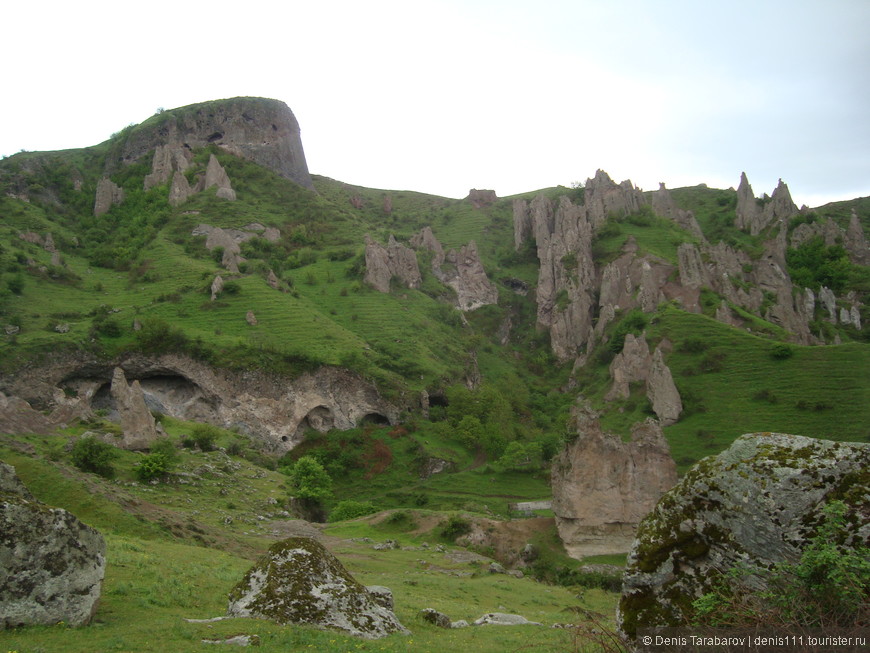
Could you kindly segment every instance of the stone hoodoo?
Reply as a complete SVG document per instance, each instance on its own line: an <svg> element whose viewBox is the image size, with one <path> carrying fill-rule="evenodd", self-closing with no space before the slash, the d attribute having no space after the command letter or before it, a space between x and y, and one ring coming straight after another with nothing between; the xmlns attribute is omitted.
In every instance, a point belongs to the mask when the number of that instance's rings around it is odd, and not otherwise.
<svg viewBox="0 0 870 653"><path fill-rule="evenodd" d="M741 176L737 191L736 224L739 228L749 231L752 235L756 235L774 222L786 220L798 213L798 208L793 202L787 185L780 179L777 186L772 195L762 206L756 199L744 171Z"/></svg>
<svg viewBox="0 0 870 653"><path fill-rule="evenodd" d="M99 181L97 185L94 209L94 215L99 216L109 211L114 205L119 204L123 201L124 195L124 190L106 177L102 177Z"/></svg>
<svg viewBox="0 0 870 653"><path fill-rule="evenodd" d="M228 616L263 618L285 624L311 625L319 628L340 630L352 635L370 639L382 638L394 632L409 634L390 608L385 607L384 588L366 588L353 578L338 560L313 538L295 537L274 544L246 575L229 593Z"/></svg>
<svg viewBox="0 0 870 653"><path fill-rule="evenodd" d="M313 188L301 141L299 124L287 105L277 100L261 98L235 98L187 106L167 111L153 117L130 131L122 148L119 161L109 161L110 172L119 164L129 164L159 147L164 148L156 153L151 184L163 183L169 179L169 169L184 170L188 156L183 150L194 150L213 144L230 153L261 165L309 189Z"/></svg>
<svg viewBox="0 0 870 653"><path fill-rule="evenodd" d="M680 483L665 495L638 528L625 571L623 590L617 617L621 631L633 640L639 627L682 626L693 621L692 601L710 590L713 583L737 565L753 568L769 569L779 562L796 562L816 527L823 522L823 509L833 499L843 500L848 507L845 541L851 546L868 546L870 531L866 517L870 509L865 474L870 465L870 444L827 441L776 433L755 433L741 436L723 453L703 460L687 473ZM729 580L729 584L744 587L756 595L767 588L762 577L754 574Z"/></svg>
<svg viewBox="0 0 870 653"><path fill-rule="evenodd" d="M627 551L634 537L636 525L655 505L661 495L676 483L676 468L659 424L651 420L634 426L631 442L623 442L619 436L602 431L596 415L587 405L579 404L573 410L572 421L578 435L555 457L552 468L553 509L559 533L570 555L577 557Z"/></svg>
<svg viewBox="0 0 870 653"><path fill-rule="evenodd" d="M120 418L121 426L123 430L123 438L119 445L126 449L147 449L158 436L155 420L147 406L140 383L137 379L128 385L124 372L120 367L116 367L113 372L110 391Z"/></svg>
<svg viewBox="0 0 870 653"><path fill-rule="evenodd" d="M682 411L682 402L671 373L664 360L661 344L651 356L644 333L637 338L632 334L626 334L623 349L610 364L610 373L613 383L610 391L605 395L605 400L627 399L630 395L630 383L644 383L647 395L653 410L663 426L675 423Z"/></svg>
<svg viewBox="0 0 870 653"><path fill-rule="evenodd" d="M16 476L14 468L0 462L0 630L25 625L41 625L52 626L61 622L71 626L87 625L96 611L104 575L106 546L103 537L94 529L82 523L66 510L49 508L34 498Z"/></svg>
<svg viewBox="0 0 870 653"><path fill-rule="evenodd" d="M458 250L448 250L446 254L441 244L434 235L431 228L427 226L409 240L412 248L429 250L432 254L431 270L437 279L454 290L457 298L457 308L463 311L471 311L485 305L496 304L498 300L498 289L489 279L484 268L477 249L476 243L472 241Z"/></svg>
<svg viewBox="0 0 870 653"><path fill-rule="evenodd" d="M386 247L375 241L367 235L365 240L366 246L365 252L366 270L364 281L380 292L388 293L390 289L390 280L394 277L407 287L412 288L418 288L422 282L416 255L413 250L397 242L391 234Z"/></svg>

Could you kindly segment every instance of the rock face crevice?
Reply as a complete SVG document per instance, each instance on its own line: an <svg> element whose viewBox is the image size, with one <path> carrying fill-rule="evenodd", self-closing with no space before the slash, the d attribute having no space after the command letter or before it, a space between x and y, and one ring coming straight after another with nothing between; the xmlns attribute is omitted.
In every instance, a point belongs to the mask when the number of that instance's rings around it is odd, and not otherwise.
<svg viewBox="0 0 870 653"><path fill-rule="evenodd" d="M570 555L577 557L627 551L630 547L637 524L654 507L660 496L676 483L676 467L659 424L652 420L634 426L631 442L623 442L619 436L602 431L597 414L581 402L573 409L571 427L579 434L553 460L552 471L553 509L559 534Z"/></svg>
<svg viewBox="0 0 870 653"><path fill-rule="evenodd" d="M250 370L239 372L217 369L182 355L165 354L157 356L134 355L109 362L77 356L37 368L31 368L0 380L1 390L43 409L59 411L66 409L72 416L98 407L122 414L110 385L117 369L139 389L146 408L184 420L206 422L225 428L235 428L253 438L266 451L280 453L292 449L301 439L307 427L323 432L332 428L351 429L367 419L375 419L382 423L393 424L398 420L399 409L381 397L375 387L353 373L340 368L324 367L290 380Z"/></svg>
<svg viewBox="0 0 870 653"><path fill-rule="evenodd" d="M777 433L754 433L741 436L726 451L697 463L640 524L627 564L617 618L620 631L633 640L639 627L683 626L694 618L691 602L710 590L712 583L737 565L767 569L780 562L795 562L806 545L812 528L823 521L823 508L833 499L844 500L853 518L847 519L847 541L866 547L870 541L870 526L865 519L870 509L865 478L870 464L870 444L835 442ZM766 588L759 576L750 575L728 581L756 594Z"/></svg>
<svg viewBox="0 0 870 653"><path fill-rule="evenodd" d="M49 508L35 499L16 476L14 468L0 461L0 630L25 625L40 625L53 626L62 622L72 627L88 624L97 610L105 569L106 544L100 533L81 522L66 510Z"/></svg>

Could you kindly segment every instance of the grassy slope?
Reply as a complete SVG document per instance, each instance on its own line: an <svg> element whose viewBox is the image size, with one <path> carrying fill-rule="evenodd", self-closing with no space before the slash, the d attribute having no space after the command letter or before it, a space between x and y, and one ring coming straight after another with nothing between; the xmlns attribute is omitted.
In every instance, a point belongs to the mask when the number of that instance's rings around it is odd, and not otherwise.
<svg viewBox="0 0 870 653"><path fill-rule="evenodd" d="M201 651L200 639L257 633L262 641L261 650L376 651L440 651L446 644L463 650L499 651L529 647L545 651L565 651L571 641L567 632L545 628L473 628L446 632L418 620L418 611L431 606L455 618L471 621L489 611L510 611L547 624L573 620L566 608L579 604L571 590L485 572L481 563L455 562L439 551L418 549L421 542L438 540L430 531L412 535L346 523L327 528L330 548L362 584L390 586L394 593L397 615L413 634L370 642L308 628L286 627L251 619L202 624L186 623L185 618L209 618L224 613L228 591L276 536L270 536L271 520L254 519L280 491L282 476L253 467L245 461L220 454L182 453L181 470L198 470L199 486L177 485L143 486L130 482L129 471L136 454L122 451L116 464L120 475L115 483L84 474L60 461L52 462L41 455L56 450L59 439L22 437L0 440L0 458L15 466L21 478L39 500L70 510L105 533L107 541L107 568L100 607L91 626L71 629L64 626L32 627L0 632L0 648L19 651L48 650L62 652L150 650L157 641L163 650ZM616 595L589 589L582 602L585 607L612 614ZM413 550L374 551L368 543L344 539L365 535L376 539L397 538ZM237 518L231 525L223 522L227 513ZM203 465L219 473L203 473Z"/></svg>

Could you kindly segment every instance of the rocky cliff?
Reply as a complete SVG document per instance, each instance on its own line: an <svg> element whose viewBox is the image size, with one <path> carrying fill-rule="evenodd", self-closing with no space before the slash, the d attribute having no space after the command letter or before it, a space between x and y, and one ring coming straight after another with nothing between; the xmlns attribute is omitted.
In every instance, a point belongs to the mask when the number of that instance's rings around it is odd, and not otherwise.
<svg viewBox="0 0 870 653"><path fill-rule="evenodd" d="M633 539L636 526L655 505L661 495L676 483L676 468L660 426L657 422L650 420L633 428L631 442L623 442L619 436L604 432L598 421L598 415L581 401L572 412L572 424L568 426L578 434L554 459L552 466L553 509L560 537L571 555L576 557L628 551Z"/></svg>
<svg viewBox="0 0 870 653"><path fill-rule="evenodd" d="M338 368L324 367L289 381L255 371L238 372L216 369L184 356L168 354L153 357L134 355L111 361L98 360L83 354L58 359L49 365L30 368L13 376L0 377L0 389L43 410L54 410L51 424L58 425L66 414L69 420L94 408L106 410L109 415L139 415L135 421L130 417L123 424L130 448L144 448L149 437L146 422L150 416L129 408L141 399L149 410L186 420L211 423L226 428L236 428L252 437L266 451L278 453L290 450L300 441L308 428L323 432L332 428L349 429L369 419L378 423L395 423L400 410L380 397L376 388L354 374ZM120 390L130 380L126 393Z"/></svg>
<svg viewBox="0 0 870 653"><path fill-rule="evenodd" d="M154 153L153 171L146 183L153 185L167 181L171 170L184 170L189 151L213 144L230 153L257 163L306 188L313 188L302 145L299 125L293 113L285 103L276 100L260 98L235 98L192 105L160 113L129 131L120 147L118 157L107 160L107 173L112 173L122 165L131 163L150 153Z"/></svg>

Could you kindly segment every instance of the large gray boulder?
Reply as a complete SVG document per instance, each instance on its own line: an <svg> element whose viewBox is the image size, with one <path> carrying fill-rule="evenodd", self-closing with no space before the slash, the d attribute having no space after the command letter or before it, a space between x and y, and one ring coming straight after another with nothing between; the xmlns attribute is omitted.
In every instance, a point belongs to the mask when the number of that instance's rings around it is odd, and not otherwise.
<svg viewBox="0 0 870 653"><path fill-rule="evenodd" d="M855 519L848 519L852 543L868 545L870 526L865 517L870 509L866 470L870 469L870 444L837 442L776 433L754 433L741 436L722 454L702 460L686 474L680 483L660 499L654 510L641 522L627 564L617 618L621 633L633 640L639 628L681 626L690 622L694 614L692 602L710 590L715 579L738 565L767 568L779 562L797 561L812 532L822 521L824 508L832 499L844 500ZM756 575L740 580L757 593L760 580Z"/></svg>
<svg viewBox="0 0 870 653"><path fill-rule="evenodd" d="M49 508L35 499L17 477L13 467L0 462L0 629L25 625L52 625L63 622L71 626L85 625L90 621L97 608L105 567L105 542L99 532L81 522L66 510Z"/></svg>
<svg viewBox="0 0 870 653"><path fill-rule="evenodd" d="M321 628L341 630L352 635L370 639L380 638L395 632L409 634L392 611L383 605L383 588L371 592L352 577L338 560L313 538L293 537L272 545L268 551L229 593L228 616L263 618L283 624L309 625Z"/></svg>

